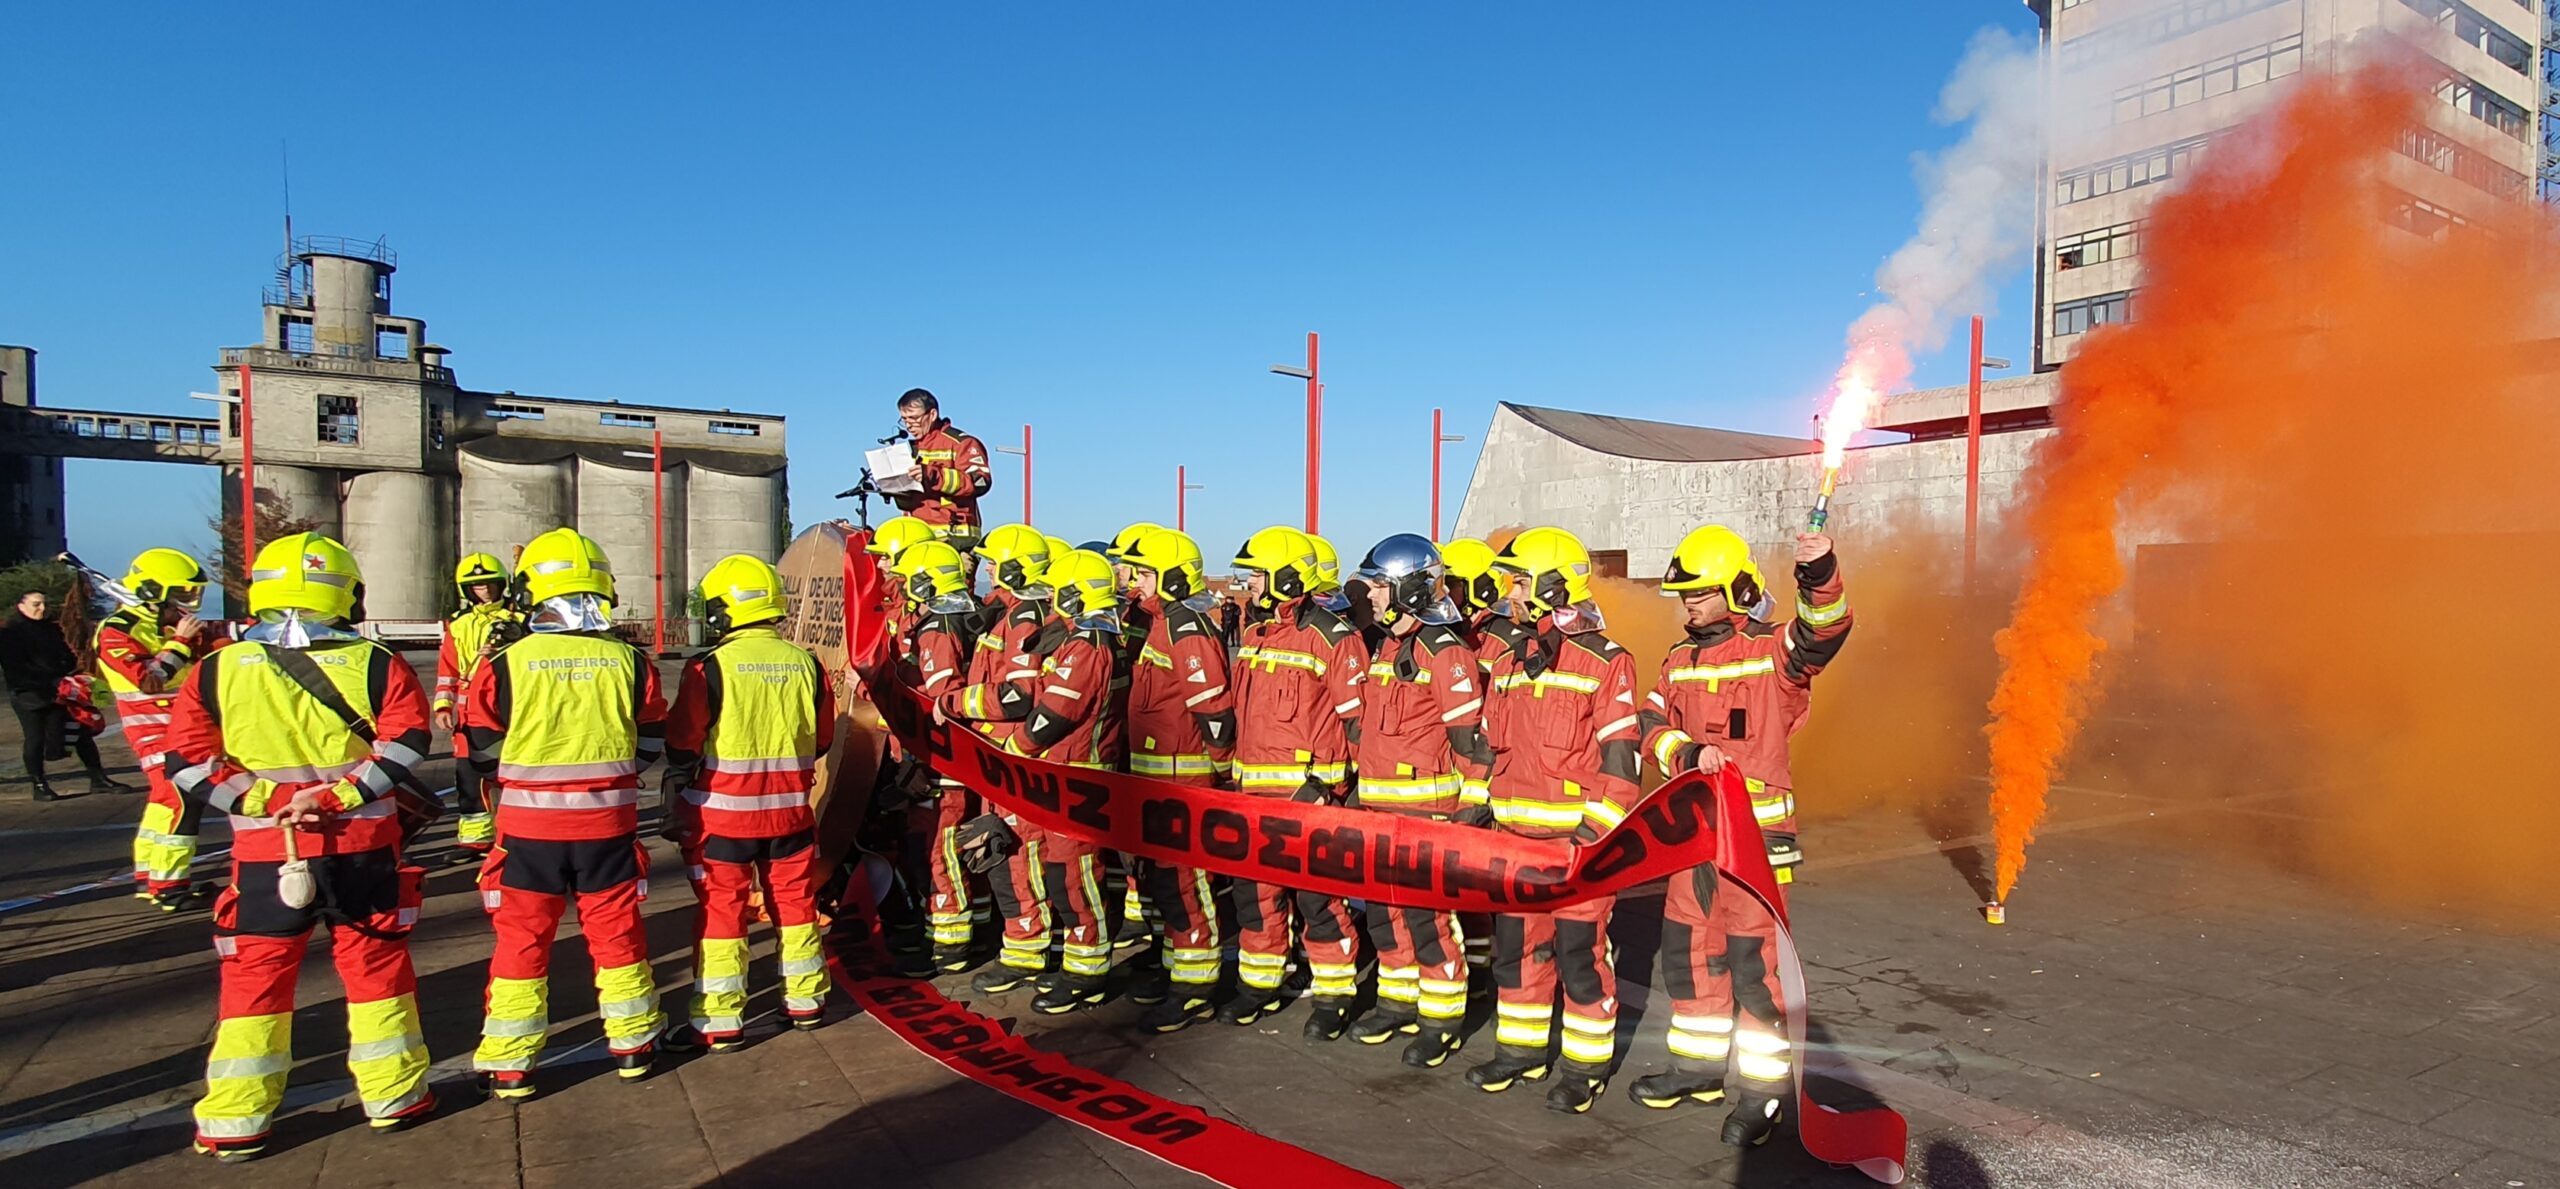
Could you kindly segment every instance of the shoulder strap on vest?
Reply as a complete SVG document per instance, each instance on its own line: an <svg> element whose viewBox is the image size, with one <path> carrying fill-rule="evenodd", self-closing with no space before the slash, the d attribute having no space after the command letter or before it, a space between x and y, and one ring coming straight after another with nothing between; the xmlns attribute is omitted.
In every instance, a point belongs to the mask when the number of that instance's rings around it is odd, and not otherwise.
<svg viewBox="0 0 2560 1189"><path fill-rule="evenodd" d="M274 665L299 687L340 718L351 731L368 744L374 743L376 736L373 724L350 704L339 689L325 677L307 655L296 649L268 646L265 651Z"/></svg>

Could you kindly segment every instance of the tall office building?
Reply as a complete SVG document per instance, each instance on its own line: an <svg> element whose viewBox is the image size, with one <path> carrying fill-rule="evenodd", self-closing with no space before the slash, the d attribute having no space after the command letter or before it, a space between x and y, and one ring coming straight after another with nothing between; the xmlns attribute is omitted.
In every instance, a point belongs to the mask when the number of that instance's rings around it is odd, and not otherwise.
<svg viewBox="0 0 2560 1189"><path fill-rule="evenodd" d="M2044 23L2052 104L2038 260L2036 366L2059 367L2092 327L2139 316L2144 215L2149 203L2211 150L2213 140L2276 99L2302 72L2349 62L2367 37L2397 37L2431 61L2439 104L2404 134L2386 180L2398 191L2391 220L2409 234L2440 238L2489 203L2535 201L2560 160L2547 150L2545 7L2560 0L2028 0Z"/></svg>

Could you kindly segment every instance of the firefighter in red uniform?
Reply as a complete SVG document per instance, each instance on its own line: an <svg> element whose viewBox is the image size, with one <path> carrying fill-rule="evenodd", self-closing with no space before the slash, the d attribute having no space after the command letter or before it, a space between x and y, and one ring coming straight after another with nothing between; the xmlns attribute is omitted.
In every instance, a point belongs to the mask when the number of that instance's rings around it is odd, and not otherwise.
<svg viewBox="0 0 2560 1189"><path fill-rule="evenodd" d="M1164 528L1154 522L1140 521L1124 526L1101 551L1113 564L1121 596L1120 613L1123 629L1116 649L1112 709L1124 725L1131 721L1130 697L1133 682L1156 615L1154 600L1135 593L1130 553L1141 539ZM1122 894L1119 903L1121 927L1114 939L1115 949L1134 948L1158 930L1149 903L1152 891L1140 875L1141 863L1133 857L1114 851L1105 851L1105 861L1120 879ZM1140 959L1156 967L1131 986L1131 1001L1151 1006L1161 1002L1161 995L1168 991L1168 974L1162 967L1165 954L1151 949Z"/></svg>
<svg viewBox="0 0 2560 1189"><path fill-rule="evenodd" d="M666 728L669 770L661 789L668 813L661 834L683 847L700 870L693 999L689 1029L675 1034L669 1047L733 1049L742 1037L747 996L748 932L759 883L777 930L785 1015L796 1029L819 1026L827 980L816 907L817 851L809 799L817 761L832 740L835 706L830 677L814 656L782 637L774 626L788 613L781 577L770 563L740 553L716 562L699 587L707 625L718 641L684 668Z"/></svg>
<svg viewBox="0 0 2560 1189"><path fill-rule="evenodd" d="M174 693L197 662L222 642L196 615L207 576L196 560L174 549L150 549L135 557L121 585L140 602L117 610L99 625L94 642L98 668L115 697L119 724L147 781L148 797L134 843L136 894L168 912L185 906L192 890L190 874L197 845L199 810L179 795L159 762L171 718Z"/></svg>
<svg viewBox="0 0 2560 1189"><path fill-rule="evenodd" d="M455 579L462 606L443 626L432 705L435 727L449 732L455 763L455 786L459 810L456 829L457 859L474 862L487 853L495 838L495 814L485 795L491 759L471 753L467 732L458 712L468 708L469 679L485 659L521 628L522 616L504 601L507 573L499 558L487 553L472 553L458 564Z"/></svg>
<svg viewBox="0 0 2560 1189"><path fill-rule="evenodd" d="M1233 771L1243 793L1315 803L1333 803L1345 784L1369 660L1357 628L1318 605L1318 557L1312 541L1298 530L1277 526L1253 534L1235 557L1240 586L1254 605L1270 609L1269 617L1245 627L1234 663L1238 739ZM1274 884L1238 880L1233 893L1239 929L1238 992L1219 1013L1228 1024L1249 1025L1276 1008L1289 954L1292 911L1300 924L1315 1006L1303 1032L1308 1039L1331 1041L1346 1031L1357 990L1360 927L1343 901Z"/></svg>
<svg viewBox="0 0 2560 1189"><path fill-rule="evenodd" d="M1687 535L1675 551L1662 589L1681 598L1687 637L1668 654L1642 715L1646 748L1666 778L1735 765L1743 777L1775 871L1784 883L1802 857L1796 843L1788 739L1808 716L1812 679L1837 657L1852 624L1833 543L1824 535L1799 535L1796 551L1797 616L1782 628L1754 614L1767 589L1742 537L1721 526L1705 526ZM1722 1130L1725 1142L1746 1146L1764 1142L1777 1124L1793 1070L1775 961L1774 920L1753 899L1721 884L1713 866L1702 866L1668 881L1662 943L1663 988L1672 999L1671 1071L1640 1078L1629 1087L1637 1102L1664 1110L1688 1101L1712 1103L1730 1094L1735 1104Z"/></svg>
<svg viewBox="0 0 2560 1189"><path fill-rule="evenodd" d="M1215 787L1231 768L1237 725L1227 652L1209 615L1215 601L1207 586L1203 556L1193 538L1175 530L1157 529L1141 536L1123 553L1133 600L1152 607L1130 687L1130 716L1126 731L1130 772L1197 787ZM1137 876L1155 919L1167 997L1140 1019L1141 1025L1157 1032L1175 1032L1210 1014L1223 962L1219 896L1208 871L1136 860ZM1132 992L1135 999L1154 992Z"/></svg>
<svg viewBox="0 0 2560 1189"><path fill-rule="evenodd" d="M1047 537L1025 525L1006 525L989 532L980 554L991 566L994 589L961 686L938 694L938 705L947 716L965 722L1008 751L1021 752L1019 735L1040 672L1039 650L1052 644L1047 635L1052 597L1044 576L1053 559L1064 556ZM986 877L1002 923L998 964L972 976L971 989L982 994L999 994L1034 979L1045 969L1052 922L1043 880L1045 838L1036 827L998 808L964 824L959 840L985 840L963 848L962 862ZM988 846L1007 838L1010 844Z"/></svg>
<svg viewBox="0 0 2560 1189"><path fill-rule="evenodd" d="M1491 698L1490 673L1495 660L1513 651L1532 634L1532 628L1511 618L1507 580L1493 569L1497 553L1488 543L1472 538L1458 538L1440 546L1450 594L1466 617L1460 626L1485 675L1488 704ZM1461 914L1461 928L1471 969L1488 969L1491 959L1491 918L1489 914ZM1482 803L1488 798L1489 765L1483 770L1464 772L1464 799L1469 803Z"/></svg>
<svg viewBox="0 0 2560 1189"><path fill-rule="evenodd" d="M1351 588L1378 626L1383 640L1370 664L1356 755L1358 802L1363 808L1444 821L1460 811L1468 776L1482 780L1494 756L1481 728L1485 681L1474 652L1456 629L1462 615L1445 591L1440 551L1418 534L1398 534L1379 542L1362 561ZM1468 971L1457 917L1451 913L1370 902L1367 923L1377 956L1377 1010L1351 1027L1351 1036L1365 1044L1381 1044L1399 1035L1415 1036L1404 1051L1404 1063L1421 1068L1437 1067L1458 1048L1465 1013Z"/></svg>
<svg viewBox="0 0 2560 1189"><path fill-rule="evenodd" d="M1491 774L1490 807L1465 814L1525 837L1591 841L1620 824L1639 798L1640 759L1635 667L1630 653L1609 638L1590 594L1590 554L1576 538L1559 528L1534 528L1520 533L1499 555L1498 568L1513 576L1511 602L1537 614L1534 634L1494 663L1490 730L1498 754ZM1468 1082L1491 1093L1546 1076L1557 988L1563 987L1562 1076L1546 1097L1550 1110L1586 1113L1603 1091L1613 1055L1617 997L1607 929L1615 896L1601 896L1547 912L1507 913L1495 917L1493 970L1497 987L1497 1058L1468 1072Z"/></svg>
<svg viewBox="0 0 2560 1189"><path fill-rule="evenodd" d="M1119 632L1117 578L1110 560L1099 552L1080 548L1049 562L1043 574L1051 589L1052 620L1039 647L1039 676L1030 689L1026 712L1012 746L1021 753L1071 767L1116 771L1122 763L1123 725L1112 709L1109 696ZM1060 933L1063 976L1033 999L1032 1008L1045 1014L1060 1014L1104 1002L1111 959L1112 919L1102 883L1101 850L1094 842L1062 833L1045 834L1041 878L1049 897L1047 907ZM1001 820L991 813L971 822L973 839L995 833L986 844L1000 850L1011 844Z"/></svg>
<svg viewBox="0 0 2560 1189"><path fill-rule="evenodd" d="M664 751L666 706L651 659L610 634L614 580L602 548L573 530L561 527L533 539L517 561L517 580L528 605L527 634L491 657L471 686L473 748L497 758L498 840L479 882L496 933L482 1038L473 1060L485 1092L502 1099L528 1098L536 1090L530 1078L548 1032L548 965L557 928L573 897L595 972L599 1013L619 1077L633 1081L648 1074L663 1025L639 908L648 886L646 855L636 835L640 772Z"/></svg>
<svg viewBox="0 0 2560 1189"><path fill-rule="evenodd" d="M890 569L905 550L921 542L939 539L934 527L914 516L900 516L887 521L874 530L864 551L881 559L880 564L884 570ZM907 602L894 591L889 591L886 616L892 639L900 649L907 645L912 616Z"/></svg>
<svg viewBox="0 0 2560 1189"><path fill-rule="evenodd" d="M980 609L969 593L969 564L947 541L929 541L905 549L890 569L908 606L910 624L903 642L900 680L932 699L962 687L979 626ZM969 870L962 863L957 841L958 828L977 815L975 800L964 784L938 772L925 778L919 797L908 806L907 880L926 891L926 921L934 965L942 973L958 973L970 970L974 922Z"/></svg>
<svg viewBox="0 0 2560 1189"><path fill-rule="evenodd" d="M932 525L937 533L965 551L974 548L980 538L982 522L978 502L992 487L988 450L980 440L954 427L940 412L937 398L928 390L917 388L906 391L898 401L899 418L916 457L916 468L910 475L923 486L921 492L895 493L892 501L904 512Z"/></svg>
<svg viewBox="0 0 2560 1189"><path fill-rule="evenodd" d="M221 971L220 1017L207 1064L205 1096L195 1105L195 1150L231 1162L262 1152L291 1067L296 984L313 926L332 926L331 953L347 998L348 1063L364 1113L378 1131L397 1128L434 1111L407 941L418 911L423 871L403 865L399 794L428 797L417 775L430 741L427 701L409 665L349 627L361 617L362 579L353 556L335 540L309 533L285 536L262 549L253 563L248 603L256 624L239 644L207 657L178 687L161 765L188 801L228 814L233 835L231 884L215 903L215 947Z"/></svg>

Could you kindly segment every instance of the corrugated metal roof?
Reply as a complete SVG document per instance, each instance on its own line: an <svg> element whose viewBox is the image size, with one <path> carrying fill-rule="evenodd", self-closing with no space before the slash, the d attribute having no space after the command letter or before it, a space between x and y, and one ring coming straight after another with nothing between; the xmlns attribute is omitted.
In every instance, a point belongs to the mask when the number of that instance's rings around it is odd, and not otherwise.
<svg viewBox="0 0 2560 1189"><path fill-rule="evenodd" d="M1501 402L1501 407L1553 434L1600 453L1629 458L1683 462L1703 462L1778 457L1810 453L1819 443L1809 440Z"/></svg>

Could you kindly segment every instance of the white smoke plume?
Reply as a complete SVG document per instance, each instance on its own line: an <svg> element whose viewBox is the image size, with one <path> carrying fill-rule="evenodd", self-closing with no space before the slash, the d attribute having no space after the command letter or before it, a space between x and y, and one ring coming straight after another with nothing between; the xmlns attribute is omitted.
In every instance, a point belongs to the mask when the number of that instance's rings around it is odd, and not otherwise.
<svg viewBox="0 0 2560 1189"><path fill-rule="evenodd" d="M1998 277L2030 251L2041 182L2041 158L2047 109L2036 40L1993 28L1978 32L1942 92L1934 116L1940 123L1968 125L1961 141L1917 165L1923 199L1917 231L1877 271L1877 288L1883 299L1854 321L1833 407L1825 422L1826 453L1833 466L1878 396L1904 387L1910 379L1912 353L1942 347L1956 319L1991 309Z"/></svg>

